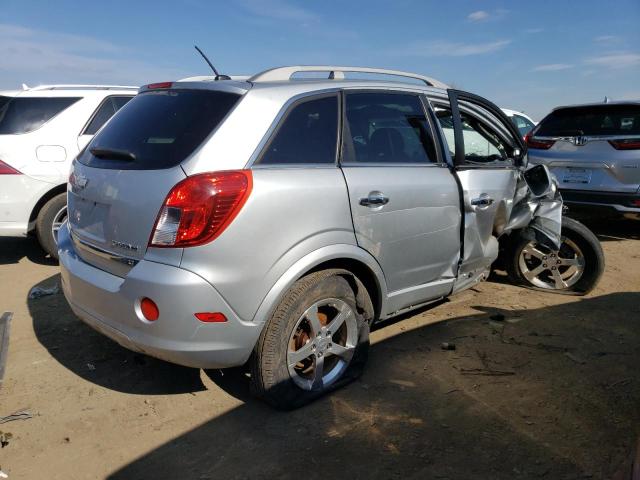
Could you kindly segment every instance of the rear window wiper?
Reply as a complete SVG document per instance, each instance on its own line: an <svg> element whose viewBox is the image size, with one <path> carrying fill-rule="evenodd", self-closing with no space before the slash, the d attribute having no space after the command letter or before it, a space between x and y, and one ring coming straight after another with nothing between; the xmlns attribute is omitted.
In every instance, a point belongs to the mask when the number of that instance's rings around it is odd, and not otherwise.
<svg viewBox="0 0 640 480"><path fill-rule="evenodd" d="M98 158L104 159L108 159L130 161L135 161L137 157L133 153L123 150L104 148L95 148L90 148L91 154Z"/></svg>

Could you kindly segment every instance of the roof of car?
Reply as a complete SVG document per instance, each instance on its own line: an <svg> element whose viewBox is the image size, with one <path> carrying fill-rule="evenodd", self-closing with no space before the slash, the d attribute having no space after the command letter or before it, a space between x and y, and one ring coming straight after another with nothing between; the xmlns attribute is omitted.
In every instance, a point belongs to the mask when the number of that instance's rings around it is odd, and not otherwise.
<svg viewBox="0 0 640 480"><path fill-rule="evenodd" d="M560 106L555 107L552 111L555 111L561 109L572 108L585 107L602 106L602 107L618 105L640 105L640 99L638 100L610 100L606 102L596 102L580 104L576 104Z"/></svg>
<svg viewBox="0 0 640 480"><path fill-rule="evenodd" d="M20 96L56 97L74 95L81 95L85 96L93 94L98 96L102 95L115 93L120 94L136 94L139 88L134 86L110 85L80 85L66 84L64 85L43 85L32 87L24 85L22 90L14 90L0 91L0 95L13 97Z"/></svg>
<svg viewBox="0 0 640 480"><path fill-rule="evenodd" d="M369 87L418 89L427 91L431 90L441 92L449 87L444 83L435 79L414 73L364 67L310 66L288 66L270 69L252 76L233 76L228 80L218 80L213 76L198 76L185 78L173 83L178 86L190 88L201 88L232 91L246 91L250 89L287 89L289 93L296 94L340 88L364 88ZM387 79L353 78L347 78L346 73L355 73L383 76ZM324 77L293 77L299 73L325 73ZM146 89L142 86L141 91Z"/></svg>

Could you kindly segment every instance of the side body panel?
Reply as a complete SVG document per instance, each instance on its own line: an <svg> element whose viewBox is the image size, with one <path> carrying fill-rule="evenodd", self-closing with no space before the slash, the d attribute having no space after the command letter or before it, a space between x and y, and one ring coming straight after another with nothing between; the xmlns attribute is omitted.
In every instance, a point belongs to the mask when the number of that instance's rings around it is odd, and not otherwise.
<svg viewBox="0 0 640 480"><path fill-rule="evenodd" d="M200 275L215 287L243 320L249 321L253 320L260 305L267 294L289 268L302 258L319 249L333 245L356 245L348 203L347 189L341 171L335 166L314 168L253 168L253 190L247 202L229 227L213 242L206 245L184 249L181 267Z"/></svg>

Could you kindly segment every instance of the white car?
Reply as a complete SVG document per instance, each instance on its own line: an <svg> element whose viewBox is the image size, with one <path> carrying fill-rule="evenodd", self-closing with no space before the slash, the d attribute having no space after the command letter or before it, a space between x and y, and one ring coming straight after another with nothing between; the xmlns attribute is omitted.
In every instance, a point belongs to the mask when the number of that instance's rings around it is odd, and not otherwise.
<svg viewBox="0 0 640 480"><path fill-rule="evenodd" d="M534 126L536 126L538 122L536 122L530 117L524 113L519 111L507 109L502 108L502 110L510 119L515 126L520 132L523 137L532 130Z"/></svg>
<svg viewBox="0 0 640 480"><path fill-rule="evenodd" d="M45 251L57 259L56 237L57 230L66 217L66 186L72 161L99 129L124 105L137 93L138 87L114 86L54 85L31 88L25 87L20 91L0 91L0 236L24 236L34 232Z"/></svg>

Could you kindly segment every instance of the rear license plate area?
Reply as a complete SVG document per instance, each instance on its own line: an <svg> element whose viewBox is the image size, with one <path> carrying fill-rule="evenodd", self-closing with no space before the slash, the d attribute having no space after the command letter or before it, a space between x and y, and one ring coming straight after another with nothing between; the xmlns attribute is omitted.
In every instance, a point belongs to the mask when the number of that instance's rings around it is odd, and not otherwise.
<svg viewBox="0 0 640 480"><path fill-rule="evenodd" d="M589 184L591 180L592 172L590 169L583 168L579 168L567 167L562 176L562 183L567 184Z"/></svg>

